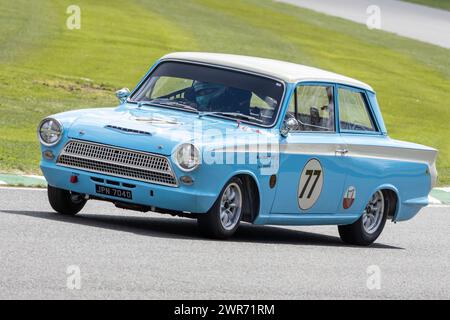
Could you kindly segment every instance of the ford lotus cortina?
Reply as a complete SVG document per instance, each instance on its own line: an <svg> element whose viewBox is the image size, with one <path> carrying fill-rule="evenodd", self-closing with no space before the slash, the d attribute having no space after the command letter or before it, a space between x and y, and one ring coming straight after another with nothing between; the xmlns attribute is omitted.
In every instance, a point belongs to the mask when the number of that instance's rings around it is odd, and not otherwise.
<svg viewBox="0 0 450 320"><path fill-rule="evenodd" d="M62 214L73 215L79 213L89 199L109 201L119 208L164 213L197 219L200 231L207 236L224 239L233 235L241 222L263 225L337 225L342 240L348 244L369 245L377 239L388 220L396 222L411 219L428 203L428 195L437 178L435 162L438 151L432 148L389 138L374 91L369 85L347 77L315 68L280 61L242 56L205 53L173 53L163 57L150 69L133 91L123 89L116 92L121 104L114 108L85 109L61 113L43 119L37 128L42 152L41 168L48 183L48 199L54 210Z"/></svg>

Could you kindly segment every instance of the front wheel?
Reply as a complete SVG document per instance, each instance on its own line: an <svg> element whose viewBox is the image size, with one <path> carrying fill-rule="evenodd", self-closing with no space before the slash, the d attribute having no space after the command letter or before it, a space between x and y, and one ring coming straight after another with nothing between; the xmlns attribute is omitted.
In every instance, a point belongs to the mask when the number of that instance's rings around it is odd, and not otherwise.
<svg viewBox="0 0 450 320"><path fill-rule="evenodd" d="M198 217L198 223L200 230L204 235L212 238L223 239L231 237L237 229L241 220L244 197L242 180L238 178L232 178L224 187L215 203L208 213L207 213Z"/></svg>
<svg viewBox="0 0 450 320"><path fill-rule="evenodd" d="M387 198L384 196L382 191L378 191L373 194L371 198L367 204L362 216L354 224L339 226L338 228L341 239L348 244L364 246L372 244L379 236L383 230L387 219L388 210L390 205Z"/></svg>
<svg viewBox="0 0 450 320"><path fill-rule="evenodd" d="M87 201L81 194L72 193L72 192L54 187L49 185L47 190L49 202L52 208L57 212L61 214L68 215L75 215L82 210L85 205Z"/></svg>

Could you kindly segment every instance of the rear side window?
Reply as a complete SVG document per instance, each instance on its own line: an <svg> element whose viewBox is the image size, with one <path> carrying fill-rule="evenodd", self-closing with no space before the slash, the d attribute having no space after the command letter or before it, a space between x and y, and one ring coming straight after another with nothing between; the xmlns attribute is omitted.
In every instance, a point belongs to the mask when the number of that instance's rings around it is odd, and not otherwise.
<svg viewBox="0 0 450 320"><path fill-rule="evenodd" d="M365 96L362 92L339 88L338 91L339 113L341 131L368 131L373 132L377 131L369 111L368 105Z"/></svg>

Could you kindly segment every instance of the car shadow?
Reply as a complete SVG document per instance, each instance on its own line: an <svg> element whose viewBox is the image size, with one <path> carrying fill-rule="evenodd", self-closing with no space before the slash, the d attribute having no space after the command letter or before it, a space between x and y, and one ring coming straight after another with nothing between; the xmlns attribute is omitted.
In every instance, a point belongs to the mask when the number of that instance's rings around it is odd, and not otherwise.
<svg viewBox="0 0 450 320"><path fill-rule="evenodd" d="M66 216L52 212L11 210L1 210L0 212L5 213L74 224L132 233L140 235L165 238L210 241L218 241L216 240L208 239L201 236L197 227L196 221L191 219L155 217L144 216L146 217L95 214L81 214L74 216ZM271 244L308 245L319 246L327 246L361 248L362 247L348 245L342 242L339 237L332 236L296 230L273 226L261 226L242 223L236 233L228 242L241 242ZM394 249L403 250L403 248L377 243L370 245L371 248L382 249Z"/></svg>

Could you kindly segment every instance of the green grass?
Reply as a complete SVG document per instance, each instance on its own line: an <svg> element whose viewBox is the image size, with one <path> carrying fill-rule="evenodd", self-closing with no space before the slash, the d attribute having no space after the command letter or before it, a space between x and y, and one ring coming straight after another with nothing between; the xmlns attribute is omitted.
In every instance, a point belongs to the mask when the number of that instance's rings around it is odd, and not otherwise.
<svg viewBox="0 0 450 320"><path fill-rule="evenodd" d="M450 10L450 1L446 0L402 0L405 1L420 4L432 7L448 10Z"/></svg>
<svg viewBox="0 0 450 320"><path fill-rule="evenodd" d="M169 1L131 0L124 6L120 1L102 0L93 1L83 0L76 1L82 11L81 30L69 30L65 27L66 9L74 1L60 0L34 1L17 0L13 1L0 0L0 112L0 171L38 173L39 150L35 132L37 124L42 117L56 112L78 108L115 105L114 90L125 86L132 88L157 58L169 52L189 50L246 54L281 59L316 66L351 76L371 84L377 92L390 135L394 138L430 145L440 150L438 165L441 184L450 184L450 110L446 104L450 99L450 54L448 50L378 31L370 31L365 26L268 0L228 1L215 0Z"/></svg>

